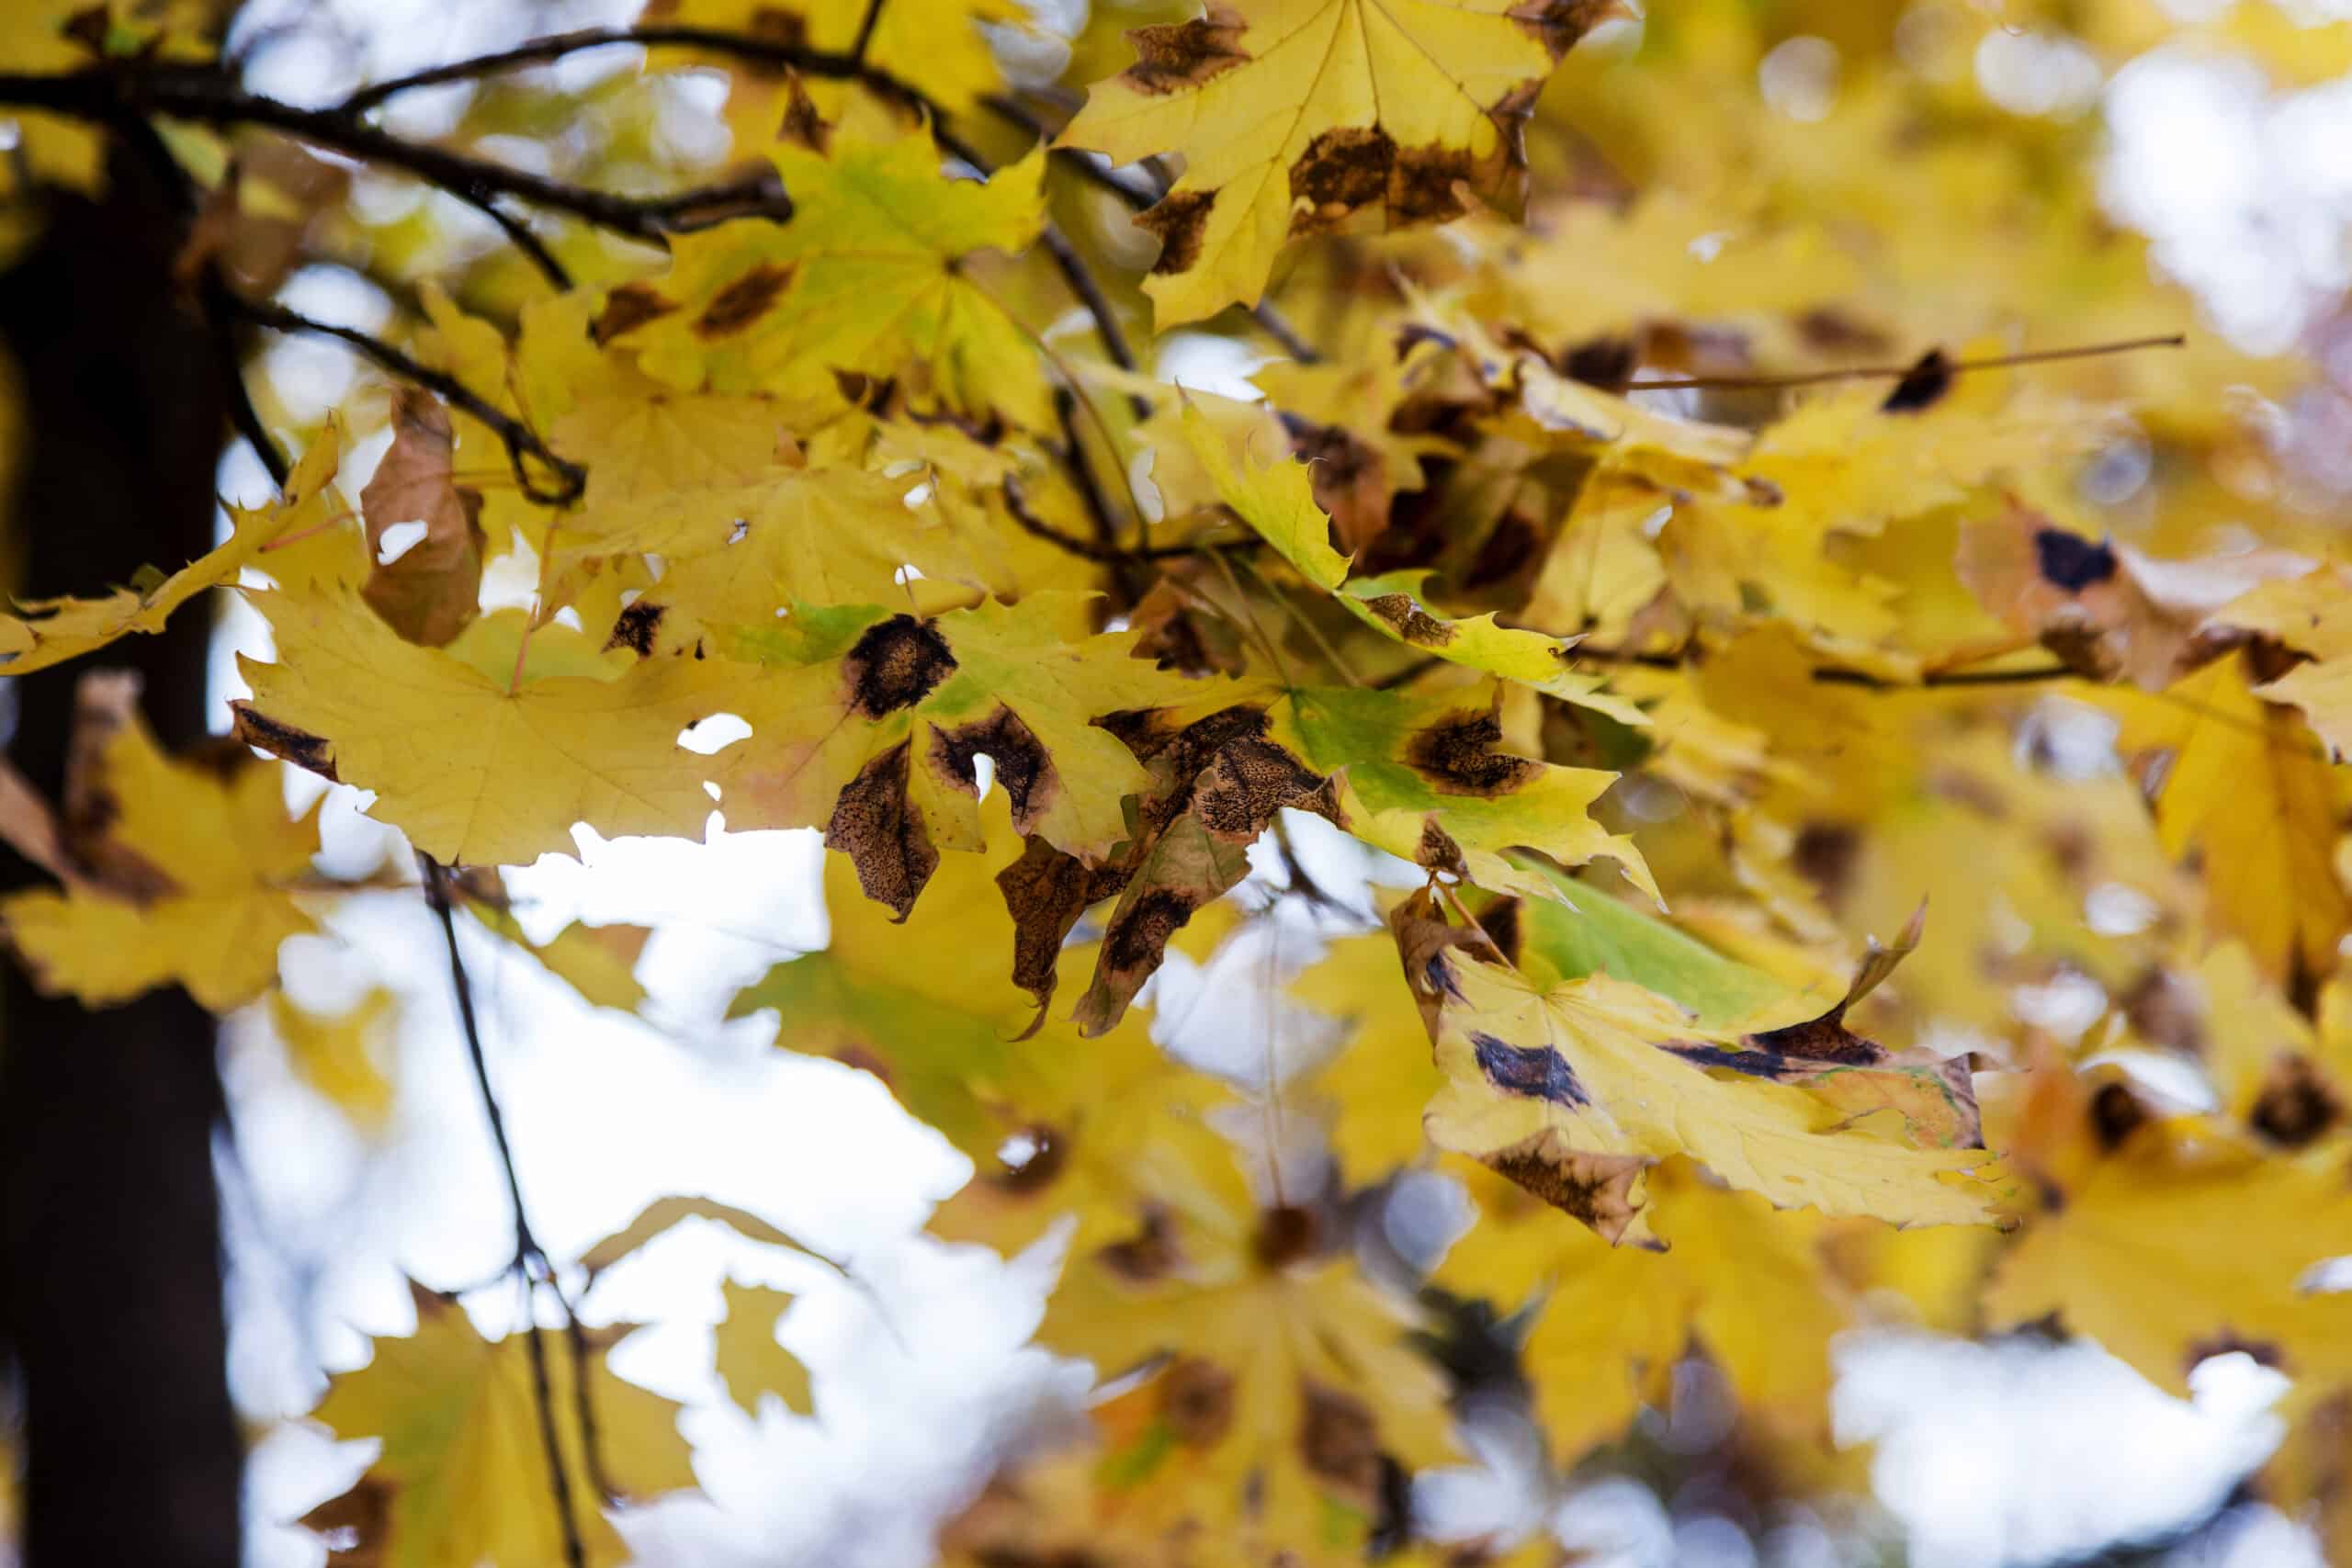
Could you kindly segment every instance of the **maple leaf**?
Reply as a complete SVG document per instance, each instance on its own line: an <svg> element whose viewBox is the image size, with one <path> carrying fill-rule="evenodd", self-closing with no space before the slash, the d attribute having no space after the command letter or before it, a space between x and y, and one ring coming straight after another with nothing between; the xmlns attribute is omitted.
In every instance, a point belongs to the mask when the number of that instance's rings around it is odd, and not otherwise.
<svg viewBox="0 0 2352 1568"><path fill-rule="evenodd" d="M1658 1158L1687 1153L1734 1187L1758 1192L1783 1207L1812 1206L1832 1214L1872 1214L1904 1223L1990 1224L1996 1187L1976 1173L1993 1163L1982 1149L1912 1149L1802 1089L1764 1078L1720 1079L1707 1070L1709 1032L1675 1003L1639 986L1598 975L1545 988L1507 965L1486 938L1446 923L1426 892L1405 901L1391 916L1408 981L1422 1009L1447 1086L1429 1111L1427 1128L1439 1145L1474 1156L1615 1242L1657 1246L1643 1213L1643 1178Z"/></svg>
<svg viewBox="0 0 2352 1568"><path fill-rule="evenodd" d="M480 492L457 486L452 477L453 427L438 400L427 393L405 388L393 401L393 440L360 496L371 565L361 596L401 636L412 642L440 648L453 640L478 614L484 538L476 518L481 503ZM389 563L382 558L386 534L394 525L422 524L424 534Z"/></svg>
<svg viewBox="0 0 2352 1568"><path fill-rule="evenodd" d="M397 1021L397 1000L389 990L375 987L353 1007L336 1015L314 1012L293 1002L282 989L270 993L270 1022L298 1076L336 1106L366 1133L379 1133L388 1122L393 1105L394 1087L382 1067Z"/></svg>
<svg viewBox="0 0 2352 1568"><path fill-rule="evenodd" d="M1181 705L1108 716L1102 720L1148 765L1149 779L1119 855L1091 868L1039 847L1000 877L1025 953L1014 976L1044 1004L1051 1000L1060 942L1087 907L1116 894L1092 981L1075 1015L1089 1034L1110 1027L1161 961L1168 941L1200 908L1238 883L1248 871L1247 851L1283 808L1311 811L1385 850L1433 870L1475 877L1492 888L1545 890L1547 881L1504 858L1502 849L1526 844L1569 864L1608 855L1655 897L1647 870L1629 838L1606 833L1586 813L1614 775L1536 762L1498 752L1494 687L1437 694L1229 682L1204 685Z"/></svg>
<svg viewBox="0 0 2352 1568"><path fill-rule="evenodd" d="M794 1299L790 1293L738 1282L730 1278L720 1283L727 1314L716 1329L715 1365L731 1400L749 1416L758 1418L764 1394L773 1394L792 1413L805 1416L815 1413L808 1369L799 1359L777 1342L775 1335L781 1318Z"/></svg>
<svg viewBox="0 0 2352 1568"><path fill-rule="evenodd" d="M1996 1329L2057 1314L2070 1330L2091 1337L2161 1387L2186 1397L2189 1371L2208 1355L2240 1348L2293 1375L2352 1373L2343 1351L2352 1332L2352 1295L2312 1289L2305 1277L2322 1260L2352 1252L2352 1205L2345 1202L2346 1153L2340 1143L2313 1147L2292 1158L2267 1155L2197 1117L2161 1118L2119 1080L2090 1083L2049 1062L2033 1075L2014 1140L2015 1158L2032 1176L2041 1206L2003 1257L1983 1296L1988 1324Z"/></svg>
<svg viewBox="0 0 2352 1568"><path fill-rule="evenodd" d="M1420 0L1241 0L1184 22L1134 29L1135 64L1090 88L1087 105L1063 131L1059 144L1100 151L1120 164L1170 152L1185 155L1185 173L1158 205L1136 220L1163 243L1147 287L1162 329L1208 316L1233 301L1256 304L1284 240L1299 235L1442 221L1464 211L1455 183L1491 194L1519 167L1518 125L1552 67L1586 31L1616 9L1605 0L1442 6Z"/></svg>
<svg viewBox="0 0 2352 1568"><path fill-rule="evenodd" d="M2244 939L2267 974L2282 978L2297 964L2314 976L2334 972L2338 941L2352 926L2352 904L2332 862L2332 849L2345 788L2343 778L2328 765L2312 734L2290 711L2262 700L2246 653L2219 659L2157 694L2104 688L2099 699L2124 721L2118 747L2126 753L2169 753L2154 807L2158 836L2165 852L2178 861L2194 857L2220 922Z"/></svg>
<svg viewBox="0 0 2352 1568"><path fill-rule="evenodd" d="M1636 728L1648 722L1640 710L1607 695L1595 677L1571 673L1566 666L1574 642L1531 631L1501 627L1491 615L1453 620L1432 612L1425 601L1426 572L1405 570L1367 578L1351 578L1350 560L1330 545L1330 520L1316 504L1306 467L1290 459L1245 468L1235 466L1222 436L1198 411L1188 409L1183 419L1185 438L1227 506L1315 585L1331 595L1359 621L1426 655L1517 681L1559 699L1592 707Z"/></svg>
<svg viewBox="0 0 2352 1568"><path fill-rule="evenodd" d="M532 954L539 964L592 1005L633 1012L648 995L635 977L634 969L651 933L650 928L628 924L594 926L577 920L568 924L544 943L531 942L501 896L479 896L469 886L466 907L487 929Z"/></svg>
<svg viewBox="0 0 2352 1568"><path fill-rule="evenodd" d="M538 1404L527 1330L485 1341L455 1301L412 1285L418 1325L412 1337L378 1338L367 1367L336 1375L311 1418L343 1439L381 1438L381 1450L352 1490L315 1508L302 1522L323 1534L352 1533L351 1544L334 1547L329 1559L406 1568L458 1562L521 1568L562 1559L564 1537L554 1511L541 1419L553 1422L564 1466L575 1476L588 1474L572 1359L560 1345L544 1345L548 1404ZM688 1449L675 1429L678 1405L612 1375L604 1354L635 1325L588 1330L587 1398L594 1413L598 1473L620 1502L694 1486ZM628 1560L626 1546L593 1501L585 1501L576 1523L592 1564L616 1565Z"/></svg>
<svg viewBox="0 0 2352 1568"><path fill-rule="evenodd" d="M2352 751L2352 618L2346 606L2352 581L2341 567L2325 565L2288 580L2268 581L2236 598L2215 614L2214 621L2267 636L2310 659L2254 689L2256 695L2301 708L2312 727L2339 757Z"/></svg>
<svg viewBox="0 0 2352 1568"><path fill-rule="evenodd" d="M794 389L836 369L881 377L919 373L935 397L977 418L997 409L1028 424L1050 423L1050 406L1030 335L966 264L976 251L1018 253L1035 242L1044 223L1041 153L999 172L985 183L947 178L928 136L911 134L886 143L845 143L831 160L788 145L769 152L796 203L790 223L737 222L678 241L669 274L613 291L603 314L608 339L636 347L648 372L682 389L742 392Z"/></svg>
<svg viewBox="0 0 2352 1568"><path fill-rule="evenodd" d="M1323 1252L1313 1211L1254 1205L1227 1156L1170 1171L1157 1200L1182 1214L1181 1222L1130 1213L1143 1227L1132 1239L1072 1258L1038 1330L1041 1344L1092 1360L1104 1380L1151 1362L1158 1370L1096 1414L1106 1438L1100 1484L1146 1528L1188 1518L1228 1540L1250 1541L1316 1562L1355 1560L1367 1532L1394 1508L1391 1475L1445 1452L1442 1384L1434 1369L1404 1342L1414 1314L1379 1291L1346 1258Z"/></svg>
<svg viewBox="0 0 2352 1568"><path fill-rule="evenodd" d="M571 852L572 823L585 819L609 834L664 832L697 836L712 807L698 759L676 744L683 729L718 709L710 697L730 675L715 661L673 659L599 660L587 640L561 626L540 627L523 650L521 616L509 613L481 618L448 650L405 642L345 588L314 596L266 592L250 597L272 629L277 661L239 660L254 695L233 705L237 738L324 776L378 792L371 812L401 828L419 849L446 863L526 863L544 852Z"/></svg>
<svg viewBox="0 0 2352 1568"><path fill-rule="evenodd" d="M941 849L979 850L978 756L991 758L993 786L1006 791L1015 827L1083 860L1101 861L1125 835L1119 799L1144 787L1147 775L1125 745L1092 721L1111 712L1156 706L1190 684L1130 656L1138 633L1088 636L1089 596L1045 592L1010 607L993 604L928 618L865 605L803 609L784 622L740 629L728 649L765 668L729 694L729 707L752 723L753 738L720 757L718 773L733 828L823 826L828 845L851 854L868 895L906 915L937 866Z"/></svg>
<svg viewBox="0 0 2352 1568"><path fill-rule="evenodd" d="M142 588L119 588L105 598L18 601L23 616L0 615L0 675L25 675L95 650L130 633L160 634L171 615L205 590L233 582L243 568L261 562L263 551L295 536L327 528L347 511L331 485L339 459L339 433L334 423L305 453L277 501L258 510L231 506L234 530L227 542L173 574Z"/></svg>
<svg viewBox="0 0 2352 1568"><path fill-rule="evenodd" d="M99 1008L125 1002L160 985L177 983L208 1010L222 1013L254 998L275 980L282 940L316 928L294 895L309 877L318 840L317 805L289 820L280 771L232 750L212 762L164 755L138 715L134 677L86 677L77 693L74 752L57 855L46 858L16 829L10 835L35 859L50 858L65 888L20 892L0 901L0 926L42 990Z"/></svg>
<svg viewBox="0 0 2352 1568"><path fill-rule="evenodd" d="M1674 1246L1665 1254L1611 1246L1587 1231L1549 1222L1543 1207L1490 1174L1476 1187L1487 1213L1449 1251L1436 1277L1448 1289L1487 1296L1507 1311L1535 1295L1542 1307L1521 1352L1555 1456L1563 1464L1624 1433L1645 1406L1665 1409L1671 1402L1673 1371L1687 1354L1702 1351L1723 1373L1746 1418L1770 1420L1794 1433L1826 1436L1832 1382L1829 1340L1859 1321L1858 1304L1833 1270L1826 1246L1830 1223L1816 1213L1777 1210L1760 1197L1715 1186L1688 1160L1676 1158L1655 1167L1648 1178L1658 1235Z"/></svg>

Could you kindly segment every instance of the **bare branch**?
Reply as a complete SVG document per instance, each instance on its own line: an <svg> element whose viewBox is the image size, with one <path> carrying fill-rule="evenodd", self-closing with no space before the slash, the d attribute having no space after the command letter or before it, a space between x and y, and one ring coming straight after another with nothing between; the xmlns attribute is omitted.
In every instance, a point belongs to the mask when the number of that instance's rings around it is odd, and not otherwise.
<svg viewBox="0 0 2352 1568"><path fill-rule="evenodd" d="M432 390L492 430L505 446L517 482L526 497L543 505L560 507L572 503L585 491L587 468L555 453L528 426L485 400L452 376L424 366L396 347L357 329L319 321L274 303L247 300L223 291L229 309L257 324L276 330L328 336L346 343L386 371ZM544 489L526 466L526 457L545 465L561 481L555 489Z"/></svg>
<svg viewBox="0 0 2352 1568"><path fill-rule="evenodd" d="M552 1280L553 1269L530 1228L502 1111L491 1082L469 977L458 941L448 873L437 861L419 851L427 900L438 919L444 934L460 1021L473 1072L508 1189L515 1241L513 1271L524 1286L527 1312L522 1327L531 1364L536 1404L569 1568L586 1568L586 1555L574 1510L571 1475L561 1449L545 1346L529 1303L534 1297L534 1269L542 1270ZM564 1308L575 1337L579 1328L567 1302Z"/></svg>

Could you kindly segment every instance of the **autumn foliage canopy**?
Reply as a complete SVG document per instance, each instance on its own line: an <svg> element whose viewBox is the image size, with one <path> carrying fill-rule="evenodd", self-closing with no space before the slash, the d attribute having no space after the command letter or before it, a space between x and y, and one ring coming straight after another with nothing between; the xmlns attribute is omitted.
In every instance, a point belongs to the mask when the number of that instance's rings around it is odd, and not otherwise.
<svg viewBox="0 0 2352 1568"><path fill-rule="evenodd" d="M323 422L262 401L252 430L282 481L209 556L0 617L1 674L29 675L237 593L268 628L217 753L163 755L125 682L90 675L69 799L0 801L10 839L57 878L0 908L28 973L96 1009L175 984L217 1012L266 1004L304 1069L361 1121L386 1104L365 1049L386 1011L310 1015L278 990L278 947L344 897L418 897L525 946L597 1004L632 1008L639 929L578 926L531 944L498 874L599 834L821 833L831 945L776 964L730 1010L775 1020L776 1045L869 1070L977 1168L931 1229L1011 1254L1051 1235L1066 1258L1036 1338L1100 1373L1090 1433L1010 1467L942 1550L969 1562L1344 1562L1415 1547L1410 1475L1457 1460L1441 1320L1535 1304L1517 1352L1555 1465L1617 1443L1692 1355L1721 1371L1761 1463L1791 1492L1851 1490L1860 1472L1827 1441L1832 1337L1866 1325L2086 1335L2170 1391L2206 1356L2240 1348L2293 1379L2265 1495L2352 1539L2352 1301L2312 1272L2352 1248L2352 978L2346 977L2352 618L2340 500L2297 473L2287 427L2312 368L2233 350L2099 204L2096 109L2001 102L1979 69L1985 39L2025 35L2109 70L2155 43L2249 53L2289 80L2347 57L2346 23L2300 31L2255 0L2191 28L2143 0L1876 5L1649 0L1150 0L1100 6L1067 39L1000 0L655 0L627 72L585 90L610 143L518 175L493 144L567 101L541 68L609 34L451 68L473 96L429 138L402 130L400 82L313 110L251 94L166 7L16 7L1 96L24 111L17 175L87 186L123 113L156 127L199 202L186 260L191 307L274 333L340 335L375 368ZM695 1483L672 1404L613 1375L575 1310L602 1270L688 1214L792 1247L757 1215L681 1197L579 1259L517 1247L550 1326L487 1340L451 1300L419 1287L417 1329L336 1379L314 1419L383 1448L356 1489L312 1516L340 1562L619 1562L610 1512ZM347 164L458 193L507 231L473 254L414 256L342 202ZM290 265L366 241L409 285L383 334L334 329L275 299ZM1373 1259L1348 1215L1412 1169L1458 1181L1476 1221L1440 1256ZM361 792L418 856L351 882L315 872L316 807L288 809L289 767ZM775 1340L783 1295L730 1284L718 1366L738 1402L809 1407L808 1374ZM642 149L629 102L686 71L725 74L726 158L681 172ZM1246 1068L1170 1047L1165 966L1256 989ZM2064 1024L2031 1001L2058 986L2095 1001Z"/></svg>

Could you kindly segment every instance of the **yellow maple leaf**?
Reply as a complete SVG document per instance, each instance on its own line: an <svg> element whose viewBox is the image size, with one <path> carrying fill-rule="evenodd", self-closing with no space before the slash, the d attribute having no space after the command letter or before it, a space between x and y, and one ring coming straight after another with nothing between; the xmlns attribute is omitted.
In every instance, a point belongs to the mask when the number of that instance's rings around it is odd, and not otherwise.
<svg viewBox="0 0 2352 1568"><path fill-rule="evenodd" d="M1446 925L1428 894L1415 894L1392 915L1408 978L1421 1006L1447 1085L1428 1111L1427 1130L1439 1145L1478 1158L1611 1239L1655 1247L1642 1206L1644 1176L1660 1158L1686 1153L1734 1187L1758 1192L1782 1207L1811 1206L1831 1214L1871 1214L1900 1224L1991 1224L1999 1190L1990 1179L1993 1157L1980 1148L1910 1148L1871 1117L1770 1077L1716 1077L1712 1068L1723 1065L1704 1043L1727 1039L1657 992L1599 974L1546 988L1503 964L1483 937Z"/></svg>
<svg viewBox="0 0 2352 1568"><path fill-rule="evenodd" d="M2185 1397L2189 1370L2209 1355L2242 1348L2297 1377L2352 1373L2352 1294L2311 1289L2305 1276L2322 1260L2352 1253L2352 1201L2346 1201L2346 1152L2340 1140L2293 1155L2266 1154L2201 1117L2160 1118L2119 1080L2094 1087L2052 1062L2036 1072L2016 1128L2016 1158L2034 1175L2041 1205L2000 1261L1983 1296L1987 1325L1997 1329L2056 1315L2070 1330L2089 1336L2160 1386Z"/></svg>
<svg viewBox="0 0 2352 1568"><path fill-rule="evenodd" d="M1062 133L1061 144L1101 151L1121 164L1171 152L1185 155L1186 172L1159 204L1136 220L1162 240L1162 254L1148 283L1162 329L1208 316L1233 301L1257 302L1284 240L1295 235L1442 221L1464 211L1455 182L1491 194L1519 166L1518 126L1549 71L1586 30L1617 8L1606 0L1484 0L1445 6L1425 0L1221 0L1192 21L1134 29L1135 64L1091 88L1087 106Z"/></svg>
<svg viewBox="0 0 2352 1568"><path fill-rule="evenodd" d="M173 613L205 590L234 582L242 568L266 563L263 553L279 541L326 529L349 512L331 485L339 459L339 432L333 422L305 453L277 502L254 510L232 505L233 530L230 540L174 573L144 588L119 588L104 598L20 601L23 616L0 615L0 675L25 675L100 649L129 633L158 634Z"/></svg>
<svg viewBox="0 0 2352 1568"><path fill-rule="evenodd" d="M2352 905L2332 859L2346 782L2329 765L2312 734L2291 712L2266 702L2256 692L2246 654L2236 653L2214 661L2156 694L2103 688L2098 699L2123 718L2119 746L2125 753L2169 754L2154 806L2159 839L2167 854L2197 864L2217 921L2244 939L2264 971L2277 980L2296 970L2319 977L2335 971L2338 942L2352 926Z"/></svg>
<svg viewBox="0 0 2352 1568"><path fill-rule="evenodd" d="M1498 625L1493 614L1454 619L1432 613L1425 597L1426 571L1403 570L1369 577L1351 577L1351 561L1331 545L1329 518L1316 503L1307 467L1291 459L1236 466L1225 440L1205 414L1188 406L1182 421L1187 444L1225 504L1314 585L1330 595L1358 620L1385 636L1440 660L1504 677L1556 698L1595 709L1636 728L1648 722L1640 710L1603 692L1600 679L1568 670L1572 640Z"/></svg>
<svg viewBox="0 0 2352 1568"><path fill-rule="evenodd" d="M1222 1540L1315 1563L1359 1561L1365 1535L1389 1511L1388 1468L1426 1462L1446 1452L1442 1380L1404 1339L1415 1315L1364 1278L1347 1256L1324 1250L1312 1210L1256 1206L1226 1155L1151 1196L1181 1219L1146 1210L1134 1237L1072 1258L1038 1332L1041 1344L1091 1359L1104 1380L1152 1362L1149 1378L1096 1413L1107 1441L1096 1479L1118 1510L1147 1529L1190 1520Z"/></svg>
<svg viewBox="0 0 2352 1568"><path fill-rule="evenodd" d="M123 1002L160 985L178 983L209 1010L222 1013L258 997L277 976L277 949L284 939L316 928L292 894L308 878L318 842L317 803L298 818L288 817L282 773L236 750L216 766L166 756L131 705L135 683L98 677L84 683L77 713L77 743L93 761L68 782L67 822L99 822L96 829L68 830L63 891L30 890L0 901L0 922L42 990L72 995L93 1008Z"/></svg>
<svg viewBox="0 0 2352 1568"><path fill-rule="evenodd" d="M1657 1233L1673 1247L1665 1254L1610 1246L1587 1230L1556 1224L1544 1208L1498 1178L1481 1172L1473 1184L1487 1214L1449 1251L1436 1277L1450 1289L1487 1297L1507 1312L1540 1293L1543 1308L1522 1348L1541 1418L1562 1464L1624 1433L1643 1406L1666 1407L1675 1367L1688 1352L1703 1351L1724 1373L1745 1415L1795 1433L1826 1434L1831 1383L1829 1339L1859 1321L1858 1305L1832 1271L1822 1244L1831 1224L1816 1213L1776 1210L1760 1197L1720 1188L1686 1160L1673 1158L1650 1172Z"/></svg>
<svg viewBox="0 0 2352 1568"><path fill-rule="evenodd" d="M2352 751L2352 578L2342 566L2324 565L2301 577L2265 583L2229 604L2213 617L2217 622L2261 633L2312 658L2255 689L2257 695L2301 708L2312 727L2340 757Z"/></svg>
<svg viewBox="0 0 2352 1568"><path fill-rule="evenodd" d="M315 1012L298 1005L281 989L270 994L270 1020L298 1076L343 1111L360 1129L379 1133L390 1116L394 1089L381 1065L397 1022L397 1000L390 991L376 987L353 1007L335 1016Z"/></svg>
<svg viewBox="0 0 2352 1568"><path fill-rule="evenodd" d="M322 1505L302 1521L325 1534L353 1533L331 1557L388 1568L435 1568L452 1563L525 1568L563 1560L565 1540L556 1515L529 1336L537 1336L546 1371L544 1418L554 1426L588 1562L608 1568L628 1561L627 1549L596 1502L582 1427L574 1358L560 1337L535 1328L485 1341L455 1301L412 1285L418 1322L413 1336L375 1339L373 1359L363 1369L336 1375L311 1418L343 1439L380 1438L382 1449L352 1490ZM677 1404L614 1376L605 1366L605 1353L634 1325L587 1331L586 1396L594 1415L595 1473L620 1502L694 1486L687 1446L676 1431Z"/></svg>
<svg viewBox="0 0 2352 1568"><path fill-rule="evenodd" d="M825 949L779 964L729 1003L730 1019L775 1009L779 1017L776 1044L865 1069L882 1080L910 1112L936 1128L985 1171L998 1167L998 1152L1011 1137L1051 1141L1056 1160L1067 1160L1081 1135L1080 1122L1112 1114L1142 1077L1167 1066L1140 1018L1088 1044L1064 1021L1031 1017L1035 1009L1010 976L1011 923L996 877L1023 852L1010 825L1009 791L994 787L978 807L989 849L944 861L904 921L864 894L848 856L827 856L824 886L831 936ZM927 955L919 966L906 963L910 950Z"/></svg>
<svg viewBox="0 0 2352 1568"><path fill-rule="evenodd" d="M599 663L593 643L560 626L538 628L514 682L521 626L514 615L483 616L448 650L405 642L345 588L316 594L254 593L251 602L271 626L277 661L239 660L254 695L234 705L237 738L325 776L378 792L372 813L401 829L418 848L444 862L484 865L527 863L544 852L571 852L572 823L587 819L607 833L668 833L696 837L714 805L702 784L708 771L676 741L686 727L718 710L710 696L729 677L717 661L671 658Z"/></svg>
<svg viewBox="0 0 2352 1568"><path fill-rule="evenodd" d="M790 1293L729 1280L720 1285L727 1314L716 1329L715 1365L730 1399L747 1414L758 1417L764 1394L774 1394L792 1413L805 1416L815 1414L809 1371L800 1359L777 1342L775 1336L781 1317L795 1299Z"/></svg>
<svg viewBox="0 0 2352 1568"><path fill-rule="evenodd" d="M1019 253L1035 241L1045 221L1041 152L980 182L948 178L929 136L916 133L885 143L844 143L830 159L787 145L770 152L797 208L789 224L742 220L678 240L669 273L614 290L604 313L609 339L637 348L648 372L682 389L796 394L834 371L923 378L932 395L977 418L997 409L1027 424L1048 426L1052 412L1033 336L978 279L967 259L976 252Z"/></svg>

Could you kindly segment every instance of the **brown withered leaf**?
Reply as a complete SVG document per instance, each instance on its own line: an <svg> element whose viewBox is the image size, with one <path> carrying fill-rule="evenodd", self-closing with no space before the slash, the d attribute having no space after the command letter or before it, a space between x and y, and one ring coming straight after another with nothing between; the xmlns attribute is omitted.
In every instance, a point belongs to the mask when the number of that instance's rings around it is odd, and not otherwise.
<svg viewBox="0 0 2352 1568"><path fill-rule="evenodd" d="M360 496L371 566L362 596L379 615L407 640L427 647L447 646L478 615L484 538L477 519L481 502L479 492L455 484L452 468L454 431L448 415L436 398L419 389L402 388L393 404L394 439ZM425 534L390 562L381 559L385 536L395 525L423 523Z"/></svg>

